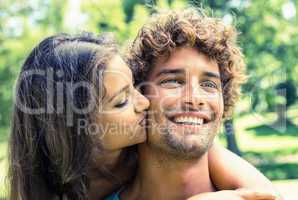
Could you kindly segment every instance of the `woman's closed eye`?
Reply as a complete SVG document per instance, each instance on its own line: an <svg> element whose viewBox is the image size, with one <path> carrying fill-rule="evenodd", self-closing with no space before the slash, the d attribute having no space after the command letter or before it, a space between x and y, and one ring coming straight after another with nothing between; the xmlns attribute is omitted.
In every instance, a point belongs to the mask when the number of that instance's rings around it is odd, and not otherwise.
<svg viewBox="0 0 298 200"><path fill-rule="evenodd" d="M117 102L114 106L116 108L121 108L126 106L128 102L128 98L127 95L123 95L121 99L118 101Z"/></svg>

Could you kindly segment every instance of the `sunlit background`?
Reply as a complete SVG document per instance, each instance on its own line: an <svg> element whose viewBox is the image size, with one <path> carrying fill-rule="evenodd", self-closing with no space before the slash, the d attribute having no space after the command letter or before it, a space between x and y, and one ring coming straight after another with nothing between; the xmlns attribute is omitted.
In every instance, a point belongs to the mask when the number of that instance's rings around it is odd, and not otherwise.
<svg viewBox="0 0 298 200"><path fill-rule="evenodd" d="M298 75L298 25L297 14L298 0L198 0L67 0L0 0L0 171L0 198L5 199L7 188L5 181L7 162L7 144L9 133L10 117L13 101L13 90L17 76L23 61L34 46L42 39L53 34L62 32L71 33L78 33L84 31L99 33L108 31L115 33L120 44L124 47L128 45L136 35L138 30L148 17L158 9L167 8L182 8L186 6L193 6L207 9L211 15L222 18L226 24L235 24L240 33L239 38L239 43L245 54L249 77L248 81L243 88L243 95L237 106L233 119L225 122L218 140L230 149L248 160L269 177L284 195L286 200L292 200L297 199L298 179L298 104L297 97Z"/></svg>

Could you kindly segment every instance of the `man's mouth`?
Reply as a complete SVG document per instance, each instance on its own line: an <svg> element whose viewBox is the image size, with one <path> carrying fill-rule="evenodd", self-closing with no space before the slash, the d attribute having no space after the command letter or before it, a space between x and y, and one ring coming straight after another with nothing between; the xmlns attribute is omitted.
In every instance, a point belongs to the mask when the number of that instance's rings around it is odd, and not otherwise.
<svg viewBox="0 0 298 200"><path fill-rule="evenodd" d="M187 112L189 113L183 113L175 114L171 116L168 116L168 119L172 122L179 125L183 125L200 126L209 123L211 120L211 116L210 118L207 114L201 113Z"/></svg>

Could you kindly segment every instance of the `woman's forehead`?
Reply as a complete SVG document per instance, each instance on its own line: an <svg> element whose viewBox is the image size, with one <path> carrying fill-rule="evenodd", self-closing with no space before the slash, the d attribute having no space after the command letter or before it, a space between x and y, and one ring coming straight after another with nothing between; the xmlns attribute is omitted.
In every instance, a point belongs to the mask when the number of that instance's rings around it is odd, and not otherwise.
<svg viewBox="0 0 298 200"><path fill-rule="evenodd" d="M116 75L122 76L126 76L128 78L132 79L132 73L130 69L123 59L119 56L121 55L116 55L111 58L111 59L107 64L106 71L105 69L105 74L109 74L110 73Z"/></svg>
<svg viewBox="0 0 298 200"><path fill-rule="evenodd" d="M111 96L126 85L132 85L132 75L131 71L127 65L120 56L116 56L112 58L112 59L108 64L106 69L103 74L103 79L104 79L103 83L106 90L107 96Z"/></svg>

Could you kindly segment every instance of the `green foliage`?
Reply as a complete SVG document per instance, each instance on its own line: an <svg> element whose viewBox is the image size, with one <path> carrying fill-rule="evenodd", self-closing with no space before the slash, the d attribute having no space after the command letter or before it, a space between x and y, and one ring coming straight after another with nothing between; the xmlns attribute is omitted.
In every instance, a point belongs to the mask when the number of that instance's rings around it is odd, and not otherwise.
<svg viewBox="0 0 298 200"><path fill-rule="evenodd" d="M248 160L255 163L256 167L267 177L271 180L294 179L298 179L298 169L297 171L298 161L296 160L293 161L297 161L295 162L290 162L286 163L281 160L287 160L291 161L298 153L298 148L289 148L287 149L278 150L276 149L272 149L272 151L268 152L261 152L249 151L245 152L244 157Z"/></svg>
<svg viewBox="0 0 298 200"><path fill-rule="evenodd" d="M134 14L134 9L137 4L140 1L136 0L124 0L123 3L123 10L125 14L125 22L128 23L132 21Z"/></svg>
<svg viewBox="0 0 298 200"><path fill-rule="evenodd" d="M64 4L60 4L60 1L45 1L40 0L32 2L12 1L7 1L1 2L0 11L0 40L1 44L0 49L0 127L10 125L10 114L12 110L13 96L13 91L17 76L24 60L34 46L43 38L54 33L62 30L62 23L64 8Z"/></svg>
<svg viewBox="0 0 298 200"><path fill-rule="evenodd" d="M272 108L276 94L275 86L281 82L291 79L296 75L293 72L297 67L297 56L294 56L295 52L298 53L293 44L298 44L297 35L298 37L298 30L295 22L284 19L281 13L281 8L283 3L287 1L256 1L257 2L245 9L239 14L239 28L242 33L240 37L245 56L247 61L248 71L251 75L252 79L249 80L248 85L254 86L244 92L251 92L252 89L259 100L267 103L266 109ZM260 8L262 8L262 12L259 12ZM292 42L289 38L293 38ZM294 31L291 29L297 29Z"/></svg>
<svg viewBox="0 0 298 200"><path fill-rule="evenodd" d="M279 0L265 1L267 0L253 1L240 0L238 1L202 1L205 5L215 9L214 13L219 16L227 19L232 17L240 33L239 40L245 56L250 77L247 84L244 87L244 93L251 93L251 105L253 110L265 111L269 111L273 109L275 103L274 98L276 94L275 86L281 82L288 80L293 80L298 74L298 60L297 54L298 34L297 15L290 19L286 19L283 15L283 6L290 2L294 5L297 11L297 1ZM295 79L295 85L298 85L297 79Z"/></svg>
<svg viewBox="0 0 298 200"><path fill-rule="evenodd" d="M272 180L293 179L297 179L298 178L297 167L298 169L298 164L288 163L281 164L271 163L273 164L262 165L258 165L257 167L265 176L270 178Z"/></svg>

